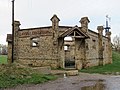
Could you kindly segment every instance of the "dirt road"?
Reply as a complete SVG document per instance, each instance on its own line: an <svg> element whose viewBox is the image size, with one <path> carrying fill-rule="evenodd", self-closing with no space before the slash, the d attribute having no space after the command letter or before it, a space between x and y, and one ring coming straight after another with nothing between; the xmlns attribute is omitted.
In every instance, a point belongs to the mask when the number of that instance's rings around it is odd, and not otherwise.
<svg viewBox="0 0 120 90"><path fill-rule="evenodd" d="M63 78L63 77L58 79L54 81L47 82L43 84L33 85L24 85L18 86L14 88L4 89L5 90L120 90L120 76L108 75L92 74L81 73L77 76L72 76Z"/></svg>

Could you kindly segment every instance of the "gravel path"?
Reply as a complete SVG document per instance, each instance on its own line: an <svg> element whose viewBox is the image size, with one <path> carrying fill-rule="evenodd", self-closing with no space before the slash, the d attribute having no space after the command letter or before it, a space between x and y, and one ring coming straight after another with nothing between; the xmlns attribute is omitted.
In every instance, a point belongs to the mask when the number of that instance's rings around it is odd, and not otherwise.
<svg viewBox="0 0 120 90"><path fill-rule="evenodd" d="M64 78L60 78L54 81L50 81L43 84L33 85L21 85L14 88L4 89L5 90L120 90L120 76L105 75L95 74L80 73L78 76L71 76Z"/></svg>

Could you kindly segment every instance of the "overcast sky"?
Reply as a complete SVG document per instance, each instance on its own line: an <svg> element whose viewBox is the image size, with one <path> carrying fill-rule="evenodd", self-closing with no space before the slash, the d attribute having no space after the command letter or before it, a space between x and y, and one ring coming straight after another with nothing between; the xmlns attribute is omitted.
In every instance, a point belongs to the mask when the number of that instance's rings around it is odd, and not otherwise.
<svg viewBox="0 0 120 90"><path fill-rule="evenodd" d="M101 25L105 25L105 16L108 15L111 17L111 27L112 37L114 37L117 33L117 36L120 32L119 29L120 31L120 0L15 0L15 20L19 20L21 24L20 28L26 28L46 26L50 26L51 24L50 18L55 14L60 18L60 25L68 25L73 26L77 25L80 26L79 19L80 21L81 17L87 16L88 17L90 21L89 25L89 29L90 29L97 32L97 26ZM11 23L12 22L11 17L12 17L11 14L12 14L11 9L12 4L11 1L13 0L0 0L0 44L6 44L6 36L7 34L12 32L12 28Z"/></svg>

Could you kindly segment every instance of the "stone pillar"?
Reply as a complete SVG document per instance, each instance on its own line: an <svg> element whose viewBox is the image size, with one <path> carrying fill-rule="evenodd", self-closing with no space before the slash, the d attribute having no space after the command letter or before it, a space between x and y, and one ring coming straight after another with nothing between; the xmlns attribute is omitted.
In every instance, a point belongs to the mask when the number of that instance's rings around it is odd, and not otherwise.
<svg viewBox="0 0 120 90"><path fill-rule="evenodd" d="M83 19L82 17L80 21L81 25L81 30L85 32L86 34L88 31L88 23L90 22L88 18L89 17L83 17Z"/></svg>
<svg viewBox="0 0 120 90"><path fill-rule="evenodd" d="M103 48L102 44L103 32L104 29L103 26L99 26L97 27L98 33L98 55L99 61L99 65L103 65Z"/></svg>
<svg viewBox="0 0 120 90"><path fill-rule="evenodd" d="M59 23L60 19L56 16L58 15L53 15L52 19L51 17L52 25L53 35L53 39L57 39L59 34L59 29L58 31L59 27Z"/></svg>
<svg viewBox="0 0 120 90"><path fill-rule="evenodd" d="M11 64L12 62L12 42L8 41L8 45L7 49L8 55L7 56L8 64Z"/></svg>
<svg viewBox="0 0 120 90"><path fill-rule="evenodd" d="M18 58L18 48L19 50L18 45L18 32L20 29L19 25L20 26L21 25L19 21L14 21L14 60L17 60Z"/></svg>
<svg viewBox="0 0 120 90"><path fill-rule="evenodd" d="M112 63L112 53L111 40L111 32L106 32L106 36L108 39L108 51L109 63Z"/></svg>
<svg viewBox="0 0 120 90"><path fill-rule="evenodd" d="M59 51L58 58L59 56L58 63L59 63L58 67L61 68L66 68L64 67L65 65L65 60L64 62L65 58L64 45L64 38L59 38L58 48L59 46L58 51Z"/></svg>
<svg viewBox="0 0 120 90"><path fill-rule="evenodd" d="M58 49L59 51L58 47L59 45L58 44L59 30L59 23L60 19L56 16L58 15L52 15L54 16L50 19L52 22L52 30L53 36L52 43L53 41L53 46L52 50L53 58L59 61L60 56L59 58L60 51L59 53Z"/></svg>

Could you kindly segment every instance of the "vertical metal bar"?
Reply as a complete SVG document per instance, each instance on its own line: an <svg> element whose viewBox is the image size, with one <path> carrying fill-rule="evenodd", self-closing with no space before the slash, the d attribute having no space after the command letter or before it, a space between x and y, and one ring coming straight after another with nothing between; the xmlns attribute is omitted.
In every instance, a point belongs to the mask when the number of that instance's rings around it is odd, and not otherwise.
<svg viewBox="0 0 120 90"><path fill-rule="evenodd" d="M14 0L12 0L12 64L14 60Z"/></svg>

